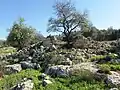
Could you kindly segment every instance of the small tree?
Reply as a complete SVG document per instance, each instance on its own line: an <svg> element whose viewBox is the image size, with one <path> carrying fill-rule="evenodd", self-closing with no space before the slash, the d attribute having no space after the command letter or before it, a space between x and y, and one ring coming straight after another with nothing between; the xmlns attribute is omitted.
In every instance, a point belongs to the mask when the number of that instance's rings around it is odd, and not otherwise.
<svg viewBox="0 0 120 90"><path fill-rule="evenodd" d="M48 24L48 28L47 32L52 32L50 31L55 32L60 32L64 34L65 38L66 41L68 45L69 45L72 39L70 38L72 38L72 34L71 33L77 30L81 30L84 26L87 26L88 21L87 16L88 16L86 12L82 13L79 13L71 2L72 1L64 1L66 2L62 1L64 2L56 2L54 6L53 7L55 11L56 17L57 18L50 18L48 22L49 22Z"/></svg>
<svg viewBox="0 0 120 90"><path fill-rule="evenodd" d="M12 28L9 29L10 32L7 38L7 43L10 45L14 47L18 47L16 48L21 49L26 46L30 44L31 42L35 37L35 29L30 26L28 26L25 24L24 23L24 19L22 18L20 18L19 21L14 23L12 27Z"/></svg>

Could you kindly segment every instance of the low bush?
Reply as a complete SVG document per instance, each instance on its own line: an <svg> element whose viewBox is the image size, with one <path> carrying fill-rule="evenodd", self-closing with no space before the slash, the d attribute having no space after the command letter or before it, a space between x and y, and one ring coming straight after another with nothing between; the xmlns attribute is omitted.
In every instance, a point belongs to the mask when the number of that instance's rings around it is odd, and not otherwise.
<svg viewBox="0 0 120 90"><path fill-rule="evenodd" d="M110 71L110 67L107 65L101 65L99 66L100 70L98 72L100 73L111 74Z"/></svg>
<svg viewBox="0 0 120 90"><path fill-rule="evenodd" d="M105 60L106 62L111 60L112 59L117 59L118 57L118 55L114 53L110 53L109 55L98 55L90 58L89 60L93 62L94 61L98 61Z"/></svg>
<svg viewBox="0 0 120 90"><path fill-rule="evenodd" d="M90 61L94 62L92 61L97 61L105 59L106 56L100 55L96 55L98 56L91 57L90 60Z"/></svg>
<svg viewBox="0 0 120 90"><path fill-rule="evenodd" d="M98 66L105 68L106 69L108 69L114 71L120 71L120 65L118 64L111 64L107 63L109 64L102 64Z"/></svg>
<svg viewBox="0 0 120 90"><path fill-rule="evenodd" d="M74 69L71 74L71 76L79 77L75 79L77 80L74 81L78 80L79 82L79 79L86 81L90 81L94 80L94 74L88 70L86 70Z"/></svg>

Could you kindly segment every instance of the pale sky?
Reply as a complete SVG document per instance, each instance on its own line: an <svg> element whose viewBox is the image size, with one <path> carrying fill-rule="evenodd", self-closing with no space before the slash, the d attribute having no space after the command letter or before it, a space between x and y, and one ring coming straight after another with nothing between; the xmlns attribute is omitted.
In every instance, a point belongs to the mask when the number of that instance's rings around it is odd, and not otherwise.
<svg viewBox="0 0 120 90"><path fill-rule="evenodd" d="M25 18L27 24L30 25L31 25L39 31L44 35L48 35L48 33L46 32L48 20L52 15L53 17L53 11L54 13L52 6L53 5L55 0L0 0L0 34L0 38L4 38L7 37L8 34L7 29L11 27L14 21L21 17ZM105 29L111 26L112 26L115 28L120 28L120 0L71 0L75 3L76 7L79 11L82 11L86 9L89 11L89 18L90 20L93 24L95 26L98 28L102 29L105 28Z"/></svg>

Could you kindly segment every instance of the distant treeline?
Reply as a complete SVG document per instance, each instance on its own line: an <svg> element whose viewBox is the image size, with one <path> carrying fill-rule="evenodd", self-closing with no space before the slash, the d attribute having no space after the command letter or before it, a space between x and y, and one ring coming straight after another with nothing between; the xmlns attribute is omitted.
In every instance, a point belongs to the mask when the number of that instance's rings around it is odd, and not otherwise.
<svg viewBox="0 0 120 90"><path fill-rule="evenodd" d="M95 27L91 27L92 28L88 29L84 30L86 29L82 30L82 35L86 37L90 37L95 40L100 41L104 41L117 40L119 37L120 39L120 29L114 29L111 27L105 30L106 29L100 30Z"/></svg>

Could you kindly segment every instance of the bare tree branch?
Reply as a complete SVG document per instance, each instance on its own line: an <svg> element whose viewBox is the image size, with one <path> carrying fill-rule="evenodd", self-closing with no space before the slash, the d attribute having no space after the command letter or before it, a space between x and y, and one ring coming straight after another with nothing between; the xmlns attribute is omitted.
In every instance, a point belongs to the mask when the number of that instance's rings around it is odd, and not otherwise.
<svg viewBox="0 0 120 90"><path fill-rule="evenodd" d="M56 2L53 8L54 8L56 14L56 18L53 18L49 20L49 29L50 27L51 31L55 31L64 33L66 39L68 43L70 42L71 38L72 34L71 36L72 32L73 32L78 28L80 28L84 26L81 24L85 23L85 22L87 18L86 19L87 14L85 13L81 13L77 12L77 11L73 4L69 1L64 1L62 2Z"/></svg>

